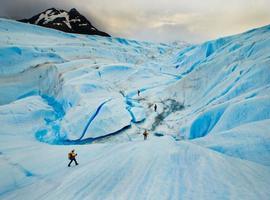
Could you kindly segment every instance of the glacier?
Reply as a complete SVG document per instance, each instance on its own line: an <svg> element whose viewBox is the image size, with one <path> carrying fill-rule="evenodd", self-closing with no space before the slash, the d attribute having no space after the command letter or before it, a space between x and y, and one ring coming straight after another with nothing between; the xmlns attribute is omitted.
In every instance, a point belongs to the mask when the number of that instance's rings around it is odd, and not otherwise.
<svg viewBox="0 0 270 200"><path fill-rule="evenodd" d="M270 169L270 25L248 31L244 33L197 44L179 42L165 44L106 37L71 34L5 19L0 19L0 193L0 199L168 199L269 199ZM78 154L79 166L68 168L67 153L74 148ZM147 129L149 133L148 140L143 141L142 132ZM156 103L157 111L153 110Z"/></svg>

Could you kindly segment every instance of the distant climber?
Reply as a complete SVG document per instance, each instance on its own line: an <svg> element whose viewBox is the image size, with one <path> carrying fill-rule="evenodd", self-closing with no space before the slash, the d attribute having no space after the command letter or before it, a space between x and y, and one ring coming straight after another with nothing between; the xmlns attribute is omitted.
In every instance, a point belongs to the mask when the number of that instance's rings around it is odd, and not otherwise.
<svg viewBox="0 0 270 200"><path fill-rule="evenodd" d="M78 164L75 157L77 156L77 152L76 154L74 148L73 151L72 149L70 153L68 153L68 157L70 161L68 165L69 168L70 166L73 161L74 161L77 166Z"/></svg>
<svg viewBox="0 0 270 200"><path fill-rule="evenodd" d="M138 96L140 96L140 92L142 91L138 90L137 92Z"/></svg>
<svg viewBox="0 0 270 200"><path fill-rule="evenodd" d="M155 113L157 110L157 105L155 103L154 108Z"/></svg>
<svg viewBox="0 0 270 200"><path fill-rule="evenodd" d="M125 96L125 91L121 90L119 92L124 98Z"/></svg>
<svg viewBox="0 0 270 200"><path fill-rule="evenodd" d="M143 134L144 138L144 140L147 140L148 133L146 129Z"/></svg>

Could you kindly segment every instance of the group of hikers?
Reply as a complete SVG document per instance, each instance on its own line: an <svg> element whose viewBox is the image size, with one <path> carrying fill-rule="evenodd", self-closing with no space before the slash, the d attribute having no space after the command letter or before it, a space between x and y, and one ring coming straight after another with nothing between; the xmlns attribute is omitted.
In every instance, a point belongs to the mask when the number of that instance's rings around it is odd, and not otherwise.
<svg viewBox="0 0 270 200"><path fill-rule="evenodd" d="M77 152L76 154L74 149L72 149L71 152L68 153L68 157L70 161L68 165L69 168L74 160L76 166L77 165L79 164L76 159L77 155ZM145 129L143 133L144 139L145 140L147 140L147 138L149 134L147 130ZM157 110L157 106L155 103L154 108L155 113ZM140 95L140 91L139 89L137 93L138 95L139 97Z"/></svg>
<svg viewBox="0 0 270 200"><path fill-rule="evenodd" d="M72 149L68 154L68 158L70 161L68 165L69 168L74 160L76 166L77 165L79 164L76 159L77 155L77 152L76 154L74 149ZM149 134L146 129L145 129L143 133L144 139L145 140L147 140L147 138Z"/></svg>
<svg viewBox="0 0 270 200"><path fill-rule="evenodd" d="M143 132L144 140L147 140L147 137L149 133L148 133L146 129L145 128L144 134ZM157 109L157 104L154 104L154 110L156 113ZM139 89L137 92L138 97L139 96L140 96L141 91Z"/></svg>

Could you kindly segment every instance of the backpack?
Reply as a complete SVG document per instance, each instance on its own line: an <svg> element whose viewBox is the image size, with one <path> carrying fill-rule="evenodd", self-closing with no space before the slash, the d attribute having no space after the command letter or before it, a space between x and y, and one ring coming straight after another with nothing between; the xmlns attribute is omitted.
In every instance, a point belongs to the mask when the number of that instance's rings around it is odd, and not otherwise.
<svg viewBox="0 0 270 200"><path fill-rule="evenodd" d="M72 157L72 153L68 153L68 157L71 161Z"/></svg>

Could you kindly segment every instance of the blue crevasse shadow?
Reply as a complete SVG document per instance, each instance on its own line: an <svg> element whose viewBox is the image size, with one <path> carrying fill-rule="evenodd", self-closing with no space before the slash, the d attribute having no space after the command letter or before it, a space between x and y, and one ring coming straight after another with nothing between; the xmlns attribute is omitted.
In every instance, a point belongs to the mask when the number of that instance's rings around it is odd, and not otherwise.
<svg viewBox="0 0 270 200"><path fill-rule="evenodd" d="M77 140L81 140L84 136L87 130L91 123L95 118L98 114L101 109L105 104L111 100L110 98L109 100L107 100L100 104L93 115L90 117L82 133L80 138Z"/></svg>
<svg viewBox="0 0 270 200"><path fill-rule="evenodd" d="M55 110L56 118L58 119L62 118L65 114L65 112L63 108L62 104L57 101L56 101L54 97L51 97L47 95L43 95L41 96L48 104L49 105L53 108L54 112Z"/></svg>
<svg viewBox="0 0 270 200"><path fill-rule="evenodd" d="M119 130L115 132L111 133L109 133L106 135L94 138L88 138L80 140L67 140L69 139L59 141L56 143L54 144L63 145L79 145L88 144L98 140L106 138L111 136L116 135L125 130L131 127L129 126L131 125L128 125Z"/></svg>
<svg viewBox="0 0 270 200"><path fill-rule="evenodd" d="M190 130L190 134L189 139L194 139L199 137L203 137L209 133L217 123L223 114L225 110L227 107L226 105L222 105L208 111L200 115L192 124Z"/></svg>
<svg viewBox="0 0 270 200"><path fill-rule="evenodd" d="M35 91L31 91L24 94L18 97L17 100L32 96L37 95L38 95L39 92L34 90Z"/></svg>
<svg viewBox="0 0 270 200"><path fill-rule="evenodd" d="M61 136L61 131L59 123L64 116L65 114L65 112L61 103L60 103L53 97L51 97L47 95L42 95L41 97L46 101L48 105L49 105L53 108L54 112L54 118L46 118L44 119L48 128L38 130L35 134L36 139L42 142L51 143L49 144L54 144L58 143L59 140L65 139L65 136Z"/></svg>

